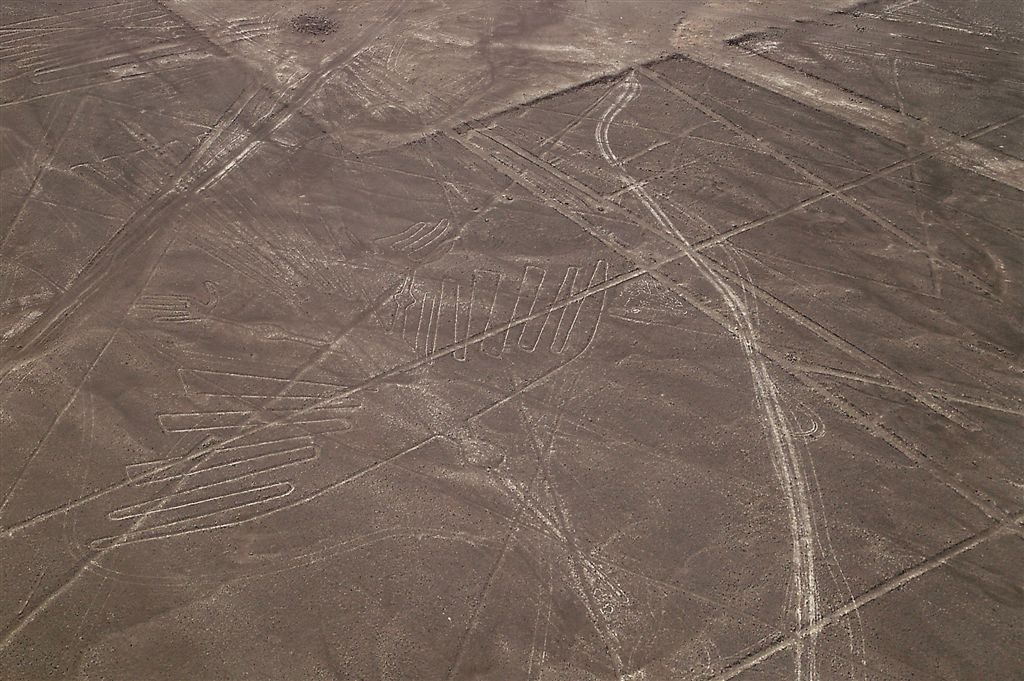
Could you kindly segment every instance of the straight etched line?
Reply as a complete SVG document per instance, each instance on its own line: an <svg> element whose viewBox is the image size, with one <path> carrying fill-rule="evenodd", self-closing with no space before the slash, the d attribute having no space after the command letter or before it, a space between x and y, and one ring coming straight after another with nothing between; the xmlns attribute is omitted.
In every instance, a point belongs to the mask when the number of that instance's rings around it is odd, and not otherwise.
<svg viewBox="0 0 1024 681"><path fill-rule="evenodd" d="M776 655L797 645L805 638L817 634L870 603L900 588L991 539L1012 532L1000 523L949 547L929 558L866 591L841 607L822 617L814 623L795 632L727 667L705 681L727 681L734 678ZM1020 523L1024 518L1024 514L1019 514L1013 518L1013 523Z"/></svg>

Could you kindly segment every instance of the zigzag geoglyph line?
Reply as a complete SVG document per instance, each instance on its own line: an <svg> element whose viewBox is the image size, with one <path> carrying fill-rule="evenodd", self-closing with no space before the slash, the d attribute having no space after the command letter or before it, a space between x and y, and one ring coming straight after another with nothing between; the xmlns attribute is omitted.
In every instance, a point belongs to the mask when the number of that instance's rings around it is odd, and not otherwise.
<svg viewBox="0 0 1024 681"><path fill-rule="evenodd" d="M212 435L196 452L180 459L137 463L129 467L128 476L136 486L174 480L192 483L174 493L121 507L107 514L110 520L160 521L156 526L142 526L117 542L132 543L237 525L281 508L280 504L302 503L302 499L286 500L296 491L291 479L267 481L257 475L312 459L311 445L280 449L280 440L268 442L250 437L264 426L277 433L286 428L335 432L350 428L349 418L360 406L355 400L337 396L348 387L320 381L298 380L223 370L181 369L180 374L185 393L203 402L203 409L158 414L158 419L165 432ZM443 280L434 292L422 293L412 280L395 301L390 331L400 334L418 350L416 364L429 364L447 353L460 362L468 359L472 347L495 359L513 349L529 353L541 349L563 357L591 343L603 309L603 296L588 296L608 281L608 262L598 259L588 277L579 267L569 266L552 277L545 268L527 265L516 283L497 272L477 269L466 293L455 281ZM101 547L110 537L93 542ZM438 347L452 348L439 354Z"/></svg>
<svg viewBox="0 0 1024 681"><path fill-rule="evenodd" d="M156 495L112 509L107 514L107 519L114 522L133 521L130 530L91 540L91 548L100 549L187 534L228 524L238 524L269 508L295 491L293 481L286 479L268 479L264 476L296 465L307 464L319 457L319 450L308 436L298 436L213 449L203 458L193 461L186 456L175 459L144 462L129 465L126 470L133 487L145 490L151 486L175 483L170 492L163 488L156 491ZM214 441L208 440L203 443L209 446ZM156 476L150 472L158 469Z"/></svg>
<svg viewBox="0 0 1024 681"><path fill-rule="evenodd" d="M609 279L607 261L597 260L587 281L586 274L577 266L567 266L561 276L550 276L548 268L526 265L518 282L506 291L506 277L498 272L480 269L474 271L470 285L446 278L430 291L410 277L399 295L394 298L389 332L400 335L425 358L430 358L440 346L458 345L452 356L456 361L467 361L470 347L465 341L499 326L506 327L503 333L482 338L477 345L481 353L497 359L513 349L530 353L540 348L562 355L580 335L592 336L596 328L596 316L591 322L579 325L586 300L582 299L567 305L559 305ZM539 316L534 313L545 308L549 311Z"/></svg>
<svg viewBox="0 0 1024 681"><path fill-rule="evenodd" d="M547 307L507 323L496 324L488 329L445 347L439 348L428 356L415 358L377 374L355 385L329 390L295 410L267 416L270 420L250 422L218 443L204 444L185 457L186 461L199 459L220 448L251 441L255 436L292 423L298 417L305 417L318 409L346 404L358 393L425 365L540 318L590 299L598 300L598 311L603 311L606 292L626 282L640 277L667 262L656 262L650 267L623 273L603 280ZM12 537L48 520L82 507L121 490L136 481L123 480L47 510L0 529L0 536ZM308 500L329 492L415 451L437 436L431 438L364 468L342 480L329 484L304 500ZM170 468L173 464L155 465L146 476L155 476Z"/></svg>

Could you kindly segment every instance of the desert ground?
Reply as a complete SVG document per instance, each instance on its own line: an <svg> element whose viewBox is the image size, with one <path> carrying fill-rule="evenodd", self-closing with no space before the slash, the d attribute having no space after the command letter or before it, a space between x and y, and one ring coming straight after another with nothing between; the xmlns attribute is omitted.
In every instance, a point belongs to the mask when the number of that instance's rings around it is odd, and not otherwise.
<svg viewBox="0 0 1024 681"><path fill-rule="evenodd" d="M227 0L3 0L0 28L0 678L12 680L169 681L605 681L1012 681L1024 676L1024 6L1017 0Z"/></svg>

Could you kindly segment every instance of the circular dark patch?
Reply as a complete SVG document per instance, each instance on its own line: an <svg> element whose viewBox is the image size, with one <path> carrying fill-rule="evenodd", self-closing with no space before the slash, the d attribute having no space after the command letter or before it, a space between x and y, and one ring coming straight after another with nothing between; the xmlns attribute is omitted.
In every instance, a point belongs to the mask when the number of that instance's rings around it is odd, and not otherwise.
<svg viewBox="0 0 1024 681"><path fill-rule="evenodd" d="M334 33L337 29L336 22L323 15L308 14L304 13L293 17L291 21L292 26L295 31L303 34L312 35L326 35Z"/></svg>

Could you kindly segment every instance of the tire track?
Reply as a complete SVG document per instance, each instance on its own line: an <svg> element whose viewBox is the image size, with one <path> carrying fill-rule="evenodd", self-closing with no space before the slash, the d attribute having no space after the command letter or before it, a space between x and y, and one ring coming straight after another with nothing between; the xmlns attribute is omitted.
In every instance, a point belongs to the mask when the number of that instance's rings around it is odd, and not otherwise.
<svg viewBox="0 0 1024 681"><path fill-rule="evenodd" d="M780 392L769 371L762 351L752 311L747 303L711 265L705 257L693 251L688 240L676 227L643 185L625 171L609 140L609 131L616 118L638 95L641 87L634 73L616 88L620 90L595 127L595 139L604 160L617 170L629 190L645 207L662 229L685 245L687 258L716 291L729 310L754 384L755 397L767 426L771 449L771 462L785 502L791 537L792 586L796 596L794 615L797 627L802 630L818 620L819 613L819 599L818 579L815 567L817 539L808 486L800 451L788 417L783 407ZM816 650L816 633L811 633L796 643L796 680L817 680Z"/></svg>

